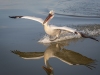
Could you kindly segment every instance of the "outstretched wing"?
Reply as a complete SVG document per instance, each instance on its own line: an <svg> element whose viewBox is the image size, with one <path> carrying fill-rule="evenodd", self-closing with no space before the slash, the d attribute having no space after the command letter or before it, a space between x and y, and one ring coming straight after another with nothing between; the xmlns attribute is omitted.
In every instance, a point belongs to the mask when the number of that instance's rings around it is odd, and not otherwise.
<svg viewBox="0 0 100 75"><path fill-rule="evenodd" d="M96 60L89 58L79 53L69 50L68 50L64 48L63 48L61 52L59 51L55 53L55 57L66 63L70 65L83 65L91 69L94 68L95 68Z"/></svg>
<svg viewBox="0 0 100 75"><path fill-rule="evenodd" d="M39 59L43 57L44 57L44 52L23 52L16 50L12 51L11 52L19 56L24 59Z"/></svg>
<svg viewBox="0 0 100 75"><path fill-rule="evenodd" d="M44 20L43 19L32 16L33 17L29 16L8 16L11 18L15 18L13 19L20 18L21 18L33 20L39 22L43 24Z"/></svg>
<svg viewBox="0 0 100 75"><path fill-rule="evenodd" d="M59 29L63 30L74 33L75 34L77 34L84 38L89 38L99 42L99 40L95 38L84 33L80 32L75 29L68 27L63 26L65 27L59 27L52 25L50 26L54 29Z"/></svg>
<svg viewBox="0 0 100 75"><path fill-rule="evenodd" d="M68 27L65 26L61 27L56 26L52 25L49 25L54 29L59 29L63 30L74 33L77 32L76 29L75 29Z"/></svg>

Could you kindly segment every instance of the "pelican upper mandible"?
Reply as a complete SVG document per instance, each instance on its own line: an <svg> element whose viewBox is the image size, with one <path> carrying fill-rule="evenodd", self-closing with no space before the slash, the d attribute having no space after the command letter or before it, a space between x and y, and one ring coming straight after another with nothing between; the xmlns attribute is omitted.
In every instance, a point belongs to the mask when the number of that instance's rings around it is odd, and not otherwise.
<svg viewBox="0 0 100 75"><path fill-rule="evenodd" d="M8 16L11 18L16 18L14 19L19 18L21 18L33 20L40 22L44 27L45 32L51 37L56 37L52 39L49 40L52 41L53 41L57 39L61 33L61 31L64 31L62 30L69 32L80 35L81 37L88 38L98 41L97 39L90 36L87 36L87 35L83 33L78 31L75 29L68 27L60 27L52 25L49 25L49 21L54 17L54 12L55 11L51 10L45 20L43 20L43 19L32 16L33 17L29 16Z"/></svg>

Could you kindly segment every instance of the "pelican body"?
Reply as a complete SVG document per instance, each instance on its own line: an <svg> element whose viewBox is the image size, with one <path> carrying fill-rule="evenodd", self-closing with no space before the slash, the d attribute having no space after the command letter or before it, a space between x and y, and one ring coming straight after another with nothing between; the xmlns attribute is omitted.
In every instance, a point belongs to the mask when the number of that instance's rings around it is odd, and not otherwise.
<svg viewBox="0 0 100 75"><path fill-rule="evenodd" d="M86 35L87 34L83 34L83 33L78 31L75 29L68 27L60 27L52 25L49 25L49 21L54 17L54 12L55 11L51 10L45 20L43 20L43 19L32 16L33 17L29 16L8 16L11 18L16 18L14 19L19 18L21 18L33 20L40 22L44 27L45 32L51 37L56 37L52 39L49 40L52 41L53 41L57 39L61 33L61 31L64 31L62 30L69 32L80 35L81 37L88 38L98 41L97 39Z"/></svg>

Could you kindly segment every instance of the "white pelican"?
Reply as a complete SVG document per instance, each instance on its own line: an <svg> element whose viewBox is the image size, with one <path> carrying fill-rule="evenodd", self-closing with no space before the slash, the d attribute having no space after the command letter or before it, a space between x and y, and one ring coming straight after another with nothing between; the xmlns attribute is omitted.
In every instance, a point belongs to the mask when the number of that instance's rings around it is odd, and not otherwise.
<svg viewBox="0 0 100 75"><path fill-rule="evenodd" d="M54 39L50 39L50 41L56 40L59 36L62 30L63 32L63 30L66 31L76 34L80 35L81 37L88 38L98 41L97 39L90 36L88 36L85 34L76 30L76 29L71 28L67 27L60 27L52 25L49 25L48 23L54 16L54 12L52 9L49 13L49 14L46 18L45 20L44 20L40 18L35 17L33 16L34 17L28 16L8 16L11 18L16 18L14 19L19 18L21 18L33 20L40 22L44 27L45 32L51 37L56 37Z"/></svg>

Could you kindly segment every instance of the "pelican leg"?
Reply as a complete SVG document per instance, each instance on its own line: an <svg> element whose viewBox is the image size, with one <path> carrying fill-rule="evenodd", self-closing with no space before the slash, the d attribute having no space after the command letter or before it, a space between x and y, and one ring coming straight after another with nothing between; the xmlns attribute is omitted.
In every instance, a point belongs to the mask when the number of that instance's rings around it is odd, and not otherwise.
<svg viewBox="0 0 100 75"><path fill-rule="evenodd" d="M56 29L55 31L56 35L55 37L51 36L49 37L52 38L52 37L54 38L49 40L51 41L55 41L54 40L58 39L59 35L61 34L61 30L60 29Z"/></svg>

